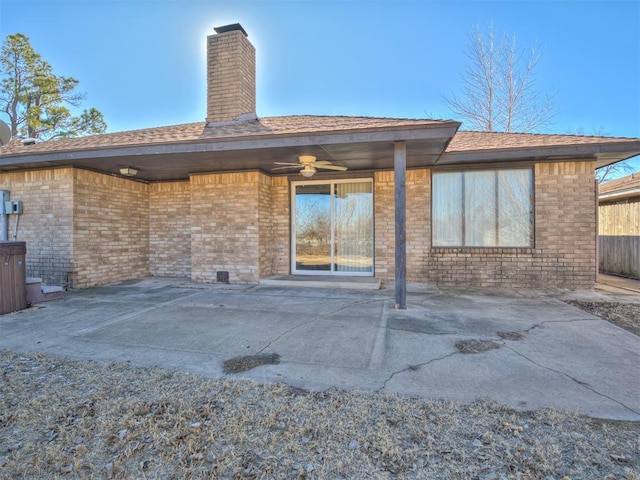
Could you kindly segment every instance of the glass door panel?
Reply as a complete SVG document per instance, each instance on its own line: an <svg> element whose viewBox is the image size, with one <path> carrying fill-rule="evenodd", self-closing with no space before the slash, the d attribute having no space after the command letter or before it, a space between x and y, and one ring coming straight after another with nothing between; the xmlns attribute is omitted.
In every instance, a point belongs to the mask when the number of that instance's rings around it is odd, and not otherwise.
<svg viewBox="0 0 640 480"><path fill-rule="evenodd" d="M337 180L329 182L315 181L293 183L293 209L294 213L293 232L293 254L292 269L293 273L313 274L373 275L373 188L371 180L359 181L345 181Z"/></svg>
<svg viewBox="0 0 640 480"><path fill-rule="evenodd" d="M364 273L373 273L373 199L371 182L359 182L355 183L336 183L335 188L334 212L335 218L334 245L334 268L335 272Z"/></svg>
<svg viewBox="0 0 640 480"><path fill-rule="evenodd" d="M295 186L295 271L308 271L331 272L331 184L311 184Z"/></svg>

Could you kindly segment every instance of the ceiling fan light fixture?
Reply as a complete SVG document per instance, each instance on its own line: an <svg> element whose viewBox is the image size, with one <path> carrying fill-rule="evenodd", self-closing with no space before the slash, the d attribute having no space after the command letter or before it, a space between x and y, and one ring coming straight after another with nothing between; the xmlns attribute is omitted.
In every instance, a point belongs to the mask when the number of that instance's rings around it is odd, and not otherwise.
<svg viewBox="0 0 640 480"><path fill-rule="evenodd" d="M306 178L310 178L316 173L316 169L313 166L309 165L305 165L305 166L300 172L301 175Z"/></svg>

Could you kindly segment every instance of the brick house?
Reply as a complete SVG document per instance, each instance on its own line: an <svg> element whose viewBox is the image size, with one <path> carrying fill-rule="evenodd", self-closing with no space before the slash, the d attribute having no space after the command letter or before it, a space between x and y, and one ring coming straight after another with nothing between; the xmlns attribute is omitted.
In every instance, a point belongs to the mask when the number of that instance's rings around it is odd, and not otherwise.
<svg viewBox="0 0 640 480"><path fill-rule="evenodd" d="M638 278L640 278L640 172L638 172L600 185L599 190L599 267L600 271Z"/></svg>
<svg viewBox="0 0 640 480"><path fill-rule="evenodd" d="M0 188L24 204L16 239L27 241L27 274L44 278L47 283L64 284L72 275L76 288L100 285L152 275L186 277L198 282L216 282L218 272L227 272L232 283L252 283L274 275L321 275L370 276L387 283L408 282L479 286L593 288L596 274L596 188L593 169L640 154L640 139L551 135L485 133L461 131L456 121L307 115L261 118L255 114L255 51L239 24L218 29L208 39L208 92L206 121L25 145L16 143L0 148ZM317 163L284 169L277 162L299 163L301 158Z"/></svg>

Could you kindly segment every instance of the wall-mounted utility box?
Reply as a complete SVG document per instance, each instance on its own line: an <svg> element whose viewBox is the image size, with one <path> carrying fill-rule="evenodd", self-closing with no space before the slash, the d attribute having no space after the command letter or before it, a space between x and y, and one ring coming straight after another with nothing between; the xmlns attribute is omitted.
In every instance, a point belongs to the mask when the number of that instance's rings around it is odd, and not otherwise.
<svg viewBox="0 0 640 480"><path fill-rule="evenodd" d="M23 205L22 201L5 201L4 204L5 208L4 212L0 212L1 213L3 213L11 215L18 215L23 213Z"/></svg>

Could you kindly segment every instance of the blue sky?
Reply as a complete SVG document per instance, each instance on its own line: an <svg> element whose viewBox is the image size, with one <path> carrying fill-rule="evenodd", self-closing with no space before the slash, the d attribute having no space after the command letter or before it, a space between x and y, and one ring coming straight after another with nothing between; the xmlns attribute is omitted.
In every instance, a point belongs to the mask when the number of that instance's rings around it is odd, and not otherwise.
<svg viewBox="0 0 640 480"><path fill-rule="evenodd" d="M215 26L241 22L257 51L257 115L313 114L453 118L442 96L460 91L469 34L476 25L484 29L492 22L496 31L515 35L519 46L527 49L536 44L544 52L535 77L539 91L555 93L555 103L560 113L547 132L640 137L640 1L333 1L99 0L0 0L0 36L20 32L30 37L33 48L61 74L75 77L88 95L85 107L93 106L102 111L111 131L116 131L205 120L205 40Z"/></svg>

